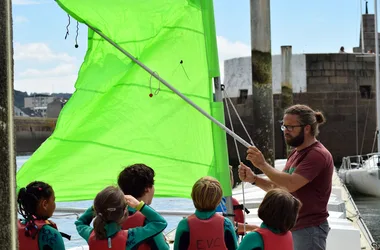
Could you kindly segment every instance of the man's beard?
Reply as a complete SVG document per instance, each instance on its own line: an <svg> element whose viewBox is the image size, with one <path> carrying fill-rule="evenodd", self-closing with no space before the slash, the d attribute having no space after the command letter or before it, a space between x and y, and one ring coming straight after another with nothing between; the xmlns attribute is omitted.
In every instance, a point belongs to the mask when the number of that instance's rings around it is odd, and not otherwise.
<svg viewBox="0 0 380 250"><path fill-rule="evenodd" d="M301 145L302 143L303 145L304 139L304 132L302 128L302 132L301 132L296 136L289 139L287 138L285 138L286 143L290 146L293 147L297 147Z"/></svg>

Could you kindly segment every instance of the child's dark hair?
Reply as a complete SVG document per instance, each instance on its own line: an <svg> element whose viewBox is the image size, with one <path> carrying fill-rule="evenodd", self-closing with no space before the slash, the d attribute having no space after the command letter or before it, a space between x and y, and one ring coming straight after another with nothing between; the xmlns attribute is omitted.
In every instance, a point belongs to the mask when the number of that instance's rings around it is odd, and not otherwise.
<svg viewBox="0 0 380 250"><path fill-rule="evenodd" d="M125 216L126 204L123 192L118 188L113 186L109 186L104 189L98 193L94 200L94 205L95 219L93 223L94 227L95 237L100 240L107 238L105 229L105 225L110 222L114 222L121 223Z"/></svg>
<svg viewBox="0 0 380 250"><path fill-rule="evenodd" d="M279 230L282 234L292 229L296 222L299 210L301 207L301 202L288 192L282 189L276 188L268 191L259 207L258 212L259 217L267 226Z"/></svg>
<svg viewBox="0 0 380 250"><path fill-rule="evenodd" d="M28 221L34 221L34 219L47 219L49 218L44 218L37 214L37 209L40 199L49 199L53 195L53 191L52 187L48 184L43 182L38 181L34 181L26 186L24 189L24 187L19 190L17 201L18 202L19 214Z"/></svg>
<svg viewBox="0 0 380 250"><path fill-rule="evenodd" d="M127 167L119 174L118 179L118 185L125 195L130 195L136 198L139 198L143 196L146 188L151 188L154 184L154 179L155 173L153 169L148 166L144 164L134 164Z"/></svg>

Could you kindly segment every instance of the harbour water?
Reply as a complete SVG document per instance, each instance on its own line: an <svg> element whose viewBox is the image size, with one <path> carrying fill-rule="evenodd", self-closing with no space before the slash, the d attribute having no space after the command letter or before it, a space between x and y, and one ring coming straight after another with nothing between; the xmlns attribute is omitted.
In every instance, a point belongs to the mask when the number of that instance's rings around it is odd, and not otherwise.
<svg viewBox="0 0 380 250"><path fill-rule="evenodd" d="M357 206L373 237L376 242L380 242L380 219L380 198L357 196L353 196L353 197ZM71 241L64 239L66 248L83 245L87 244L77 233L74 223L77 217L75 214L55 214L52 219L56 222L59 227L59 230L72 236ZM157 210L170 210L195 211L191 200L178 198L155 198L152 203L152 207ZM79 202L58 202L56 207L87 208L92 205L92 201L81 201ZM176 227L178 223L182 218L178 216L169 216L164 218L168 221L168 227L166 228L165 233L169 232ZM22 165L30 156L19 156L17 159L18 170Z"/></svg>

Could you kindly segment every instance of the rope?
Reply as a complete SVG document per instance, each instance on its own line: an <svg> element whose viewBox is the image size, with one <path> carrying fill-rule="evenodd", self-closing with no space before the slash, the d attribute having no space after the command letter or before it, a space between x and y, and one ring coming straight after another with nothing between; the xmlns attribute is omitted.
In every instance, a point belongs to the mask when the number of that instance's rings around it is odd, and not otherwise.
<svg viewBox="0 0 380 250"><path fill-rule="evenodd" d="M151 74L150 77L149 84L150 92L149 96L152 97L153 97L152 81L153 74ZM160 81L158 81L158 88L154 91L154 95L158 95L158 94L160 91ZM156 72L152 72L155 73L158 77L158 73Z"/></svg>
<svg viewBox="0 0 380 250"><path fill-rule="evenodd" d="M235 133L230 112L228 103L227 102L225 97L224 99L228 115L229 121L231 126L231 130ZM234 141L234 142L238 158L239 162L239 166L240 165L241 159L239 152L237 142L235 138ZM242 187L243 201L243 206L245 209L245 196L244 183L242 183ZM246 216L244 211L243 210L243 215L244 219L243 223L244 229L244 236L246 233L246 223L245 225L246 220ZM227 92L223 91L223 95L224 94ZM252 145L254 144L252 143L251 143Z"/></svg>
<svg viewBox="0 0 380 250"><path fill-rule="evenodd" d="M232 100L231 99L228 95L226 91L226 90L222 93L224 93L226 98L227 98L231 105L235 113L239 120L239 121L243 128L250 141L251 145L254 145L253 141L248 132L239 114L238 113L238 112L233 104ZM232 129L232 126L231 127Z"/></svg>
<svg viewBox="0 0 380 250"><path fill-rule="evenodd" d="M367 109L365 123L363 131L362 142L360 153L361 156L363 150L364 144L364 140L366 132L367 123L369 114L370 106L370 102L371 101L369 100L367 104ZM370 99L371 97L372 93L370 91L369 98Z"/></svg>

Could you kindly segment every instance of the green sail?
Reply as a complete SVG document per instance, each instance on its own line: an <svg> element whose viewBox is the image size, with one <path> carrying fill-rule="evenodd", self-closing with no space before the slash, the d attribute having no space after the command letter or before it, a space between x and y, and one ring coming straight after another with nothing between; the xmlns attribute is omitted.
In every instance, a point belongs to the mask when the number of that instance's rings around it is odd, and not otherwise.
<svg viewBox="0 0 380 250"><path fill-rule="evenodd" d="M224 195L231 195L225 133L201 114L93 31L89 30L87 52L75 85L76 91L61 112L55 131L31 157L17 173L17 184L19 188L35 180L45 181L53 186L58 201L72 201L93 199L97 192L107 185L116 184L118 174L125 166L135 163L144 163L152 167L156 172L155 183L157 197L190 197L192 185L198 178L208 175L216 177L222 184ZM151 0L147 1L125 0L57 0L56 2L68 13L79 21L93 26L154 71L204 110L223 122L223 103L213 103L212 78L219 76L219 71L212 0Z"/></svg>

